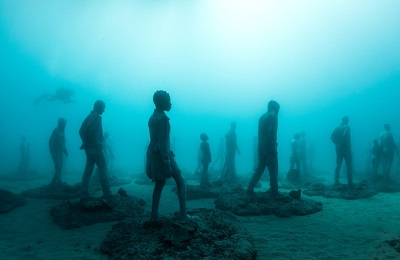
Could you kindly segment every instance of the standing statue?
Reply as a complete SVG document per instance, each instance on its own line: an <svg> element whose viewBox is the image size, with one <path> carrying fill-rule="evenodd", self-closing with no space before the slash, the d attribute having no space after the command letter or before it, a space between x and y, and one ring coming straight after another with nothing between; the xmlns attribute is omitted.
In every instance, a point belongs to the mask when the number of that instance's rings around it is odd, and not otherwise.
<svg viewBox="0 0 400 260"><path fill-rule="evenodd" d="M49 148L50 152L54 165L55 169L54 176L51 183L52 186L56 186L62 184L61 176L63 164L63 153L68 157L68 152L66 148L65 141L65 129L67 121L63 118L59 118L57 127L53 131L50 137L49 142Z"/></svg>
<svg viewBox="0 0 400 260"><path fill-rule="evenodd" d="M382 159L383 169L384 179L385 181L389 181L390 177L391 168L394 158L395 152L397 156L398 154L397 146L394 140L393 135L391 132L391 128L390 124L386 123L385 122L384 127L385 131L382 133L381 138Z"/></svg>
<svg viewBox="0 0 400 260"><path fill-rule="evenodd" d="M350 128L348 124L349 122L349 117L344 116L340 125L336 127L333 131L331 135L331 141L335 144L336 150L336 164L334 181L334 185L336 186L340 185L339 177L342 164L343 160L345 161L347 170L347 177L349 188L354 186L352 175L352 158L351 141Z"/></svg>
<svg viewBox="0 0 400 260"><path fill-rule="evenodd" d="M85 151L86 157L86 164L82 179L82 198L89 198L88 188L91 175L92 175L95 165L97 165L104 198L112 197L112 195L107 175L107 167L104 149L104 138L102 124L102 115L104 112L106 106L105 102L101 100L97 100L94 105L94 107L90 114L84 120L79 131L80 136L82 141L82 145L80 149Z"/></svg>
<svg viewBox="0 0 400 260"><path fill-rule="evenodd" d="M231 183L235 182L237 178L236 173L236 166L235 164L236 152L240 153L237 143L236 127L237 128L236 122L232 122L231 125L231 129L227 132L225 136L226 140L226 152L225 163L223 168L222 181L227 183Z"/></svg>
<svg viewBox="0 0 400 260"><path fill-rule="evenodd" d="M190 218L187 214L186 205L186 190L185 181L175 160L173 152L170 149L170 120L164 111L170 111L171 105L170 95L166 91L158 90L153 94L153 101L156 107L148 122L150 137L150 142L147 149L146 174L155 184L153 192L151 217L151 221L157 221L160 200L163 189L165 185L166 179L171 177L175 180L177 187L180 210L180 217L182 220L186 220Z"/></svg>
<svg viewBox="0 0 400 260"><path fill-rule="evenodd" d="M30 162L29 164L30 158L30 145L25 136L22 136L19 150L20 150L20 163L18 171L19 175L25 175L29 173L30 171Z"/></svg>
<svg viewBox="0 0 400 260"><path fill-rule="evenodd" d="M268 168L270 179L270 192L271 196L277 198L281 195L278 191L278 163L277 140L278 121L278 117L280 106L276 101L272 100L268 102L268 108L267 113L263 114L260 118L258 124L258 165L253 174L247 188L247 194L254 194L254 189L256 185L260 179L266 168Z"/></svg>
<svg viewBox="0 0 400 260"><path fill-rule="evenodd" d="M212 161L210 147L208 142L208 138L207 134L203 133L199 136L202 141L200 145L201 155L202 168L202 172L200 181L200 185L202 188L206 188L210 186L210 184L208 178L208 168L211 161Z"/></svg>

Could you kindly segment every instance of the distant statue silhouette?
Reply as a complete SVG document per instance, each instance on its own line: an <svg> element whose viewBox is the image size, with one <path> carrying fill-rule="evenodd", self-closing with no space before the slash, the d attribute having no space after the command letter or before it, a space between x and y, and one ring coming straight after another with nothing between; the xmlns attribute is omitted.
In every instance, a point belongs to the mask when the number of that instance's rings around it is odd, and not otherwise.
<svg viewBox="0 0 400 260"><path fill-rule="evenodd" d="M351 141L350 128L348 124L349 119L346 115L342 119L342 123L334 129L331 135L331 141L335 144L336 150L336 164L334 180L334 185L336 186L340 184L339 179L340 172L343 160L345 161L347 170L347 178L349 186L354 186L352 176L352 156Z"/></svg>
<svg viewBox="0 0 400 260"><path fill-rule="evenodd" d="M393 134L392 133L390 124L386 123L387 124L384 124L385 131L382 133L380 142L382 150L382 158L383 170L384 178L387 182L388 181L390 177L391 168L394 158L395 154L397 155L398 153L397 146L394 140Z"/></svg>
<svg viewBox="0 0 400 260"><path fill-rule="evenodd" d="M75 103L77 102L71 98L75 95L75 91L68 88L61 87L61 88L56 89L56 90L55 94L44 94L37 98L34 102L35 105L37 105L43 100L50 101L48 102L60 101L65 103L66 104L71 103Z"/></svg>
<svg viewBox="0 0 400 260"><path fill-rule="evenodd" d="M373 144L370 151L371 155L371 168L373 176L376 176L378 172L380 162L382 153L381 145L379 143L378 137L373 139Z"/></svg>
<svg viewBox="0 0 400 260"><path fill-rule="evenodd" d="M291 146L290 165L290 170L294 169L295 165L296 167L296 168L300 173L300 161L299 150L300 134L298 133L297 132L294 136L290 146Z"/></svg>
<svg viewBox="0 0 400 260"><path fill-rule="evenodd" d="M52 180L51 185L58 185L62 184L61 177L63 162L63 153L68 157L68 152L65 145L65 129L67 121L63 118L59 118L57 127L53 131L50 137L49 142L49 148L50 152L55 168L54 176Z"/></svg>
<svg viewBox="0 0 400 260"><path fill-rule="evenodd" d="M21 138L20 149L20 153L21 159L18 172L21 175L25 175L29 173L30 171L30 167L29 163L30 157L30 145L25 136L22 136Z"/></svg>
<svg viewBox="0 0 400 260"><path fill-rule="evenodd" d="M200 185L201 187L206 188L210 186L208 178L208 167L211 161L212 161L210 147L208 142L208 138L207 134L203 133L199 136L202 141L200 145L201 154L202 172L200 181Z"/></svg>
<svg viewBox="0 0 400 260"><path fill-rule="evenodd" d="M237 128L236 122L232 122L231 125L231 129L225 134L226 142L226 155L221 180L224 182L228 183L232 183L237 180L235 179L237 178L236 173L236 163L235 165L236 152L240 153L237 143L236 127Z"/></svg>

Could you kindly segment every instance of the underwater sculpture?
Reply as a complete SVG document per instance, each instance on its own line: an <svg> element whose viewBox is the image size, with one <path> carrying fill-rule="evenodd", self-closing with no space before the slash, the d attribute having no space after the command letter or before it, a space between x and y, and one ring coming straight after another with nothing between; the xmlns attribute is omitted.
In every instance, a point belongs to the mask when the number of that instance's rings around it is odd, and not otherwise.
<svg viewBox="0 0 400 260"><path fill-rule="evenodd" d="M211 154L210 147L208 142L208 138L207 134L203 133L199 136L202 141L200 147L201 153L202 171L200 183L200 186L204 188L209 187L210 185L208 178L208 168L211 161Z"/></svg>
<svg viewBox="0 0 400 260"><path fill-rule="evenodd" d="M398 151L397 146L394 140L393 135L391 132L391 128L390 124L386 123L384 125L385 131L382 133L380 143L381 143L382 155L382 159L383 171L384 179L385 181L389 181L390 177L391 168L394 158L395 152L397 156L398 155Z"/></svg>
<svg viewBox="0 0 400 260"><path fill-rule="evenodd" d="M335 144L336 150L336 164L334 182L335 187L340 185L339 179L340 171L342 164L343 160L345 161L346 165L348 183L349 187L354 187L352 176L352 158L351 143L350 128L348 124L349 122L349 116L344 116L340 125L336 127L333 131L331 135L331 141Z"/></svg>
<svg viewBox="0 0 400 260"><path fill-rule="evenodd" d="M294 169L295 165L296 167L296 168L300 173L300 161L299 150L299 146L300 134L298 133L297 132L294 136L292 141L291 142L291 146L290 165L290 170Z"/></svg>
<svg viewBox="0 0 400 260"><path fill-rule="evenodd" d="M373 140L373 144L370 151L371 153L371 168L372 174L375 178L377 176L380 162L382 154L382 150L380 145L379 142L378 138L374 138Z"/></svg>
<svg viewBox="0 0 400 260"><path fill-rule="evenodd" d="M279 197L280 195L278 191L278 168L277 145L278 113L279 115L280 106L277 101L271 100L268 104L268 108L267 112L260 117L258 125L258 165L253 174L247 188L247 194L254 194L254 189L256 185L259 181L266 167L268 167L269 174L270 178L270 192L273 197Z"/></svg>
<svg viewBox="0 0 400 260"><path fill-rule="evenodd" d="M153 192L151 216L151 221L158 221L158 210L162 191L165 185L166 179L172 177L176 183L177 187L180 210L180 219L185 220L190 219L186 211L186 190L185 181L177 164L174 158L174 154L170 149L170 125L168 116L164 113L171 110L171 103L170 96L166 91L158 90L153 94L153 101L156 107L148 122L150 138L150 142L147 149L146 158L146 174L155 184Z"/></svg>
<svg viewBox="0 0 400 260"><path fill-rule="evenodd" d="M71 98L74 96L75 92L74 90L68 88L63 87L56 89L56 90L54 94L44 94L37 98L34 102L35 105L37 105L43 100L45 100L51 102L58 101L56 100L66 103L64 104L73 103L77 103Z"/></svg>
<svg viewBox="0 0 400 260"><path fill-rule="evenodd" d="M293 138L290 144L291 152L289 160L290 162L290 168L287 175L287 180L291 183L295 184L299 184L301 183L300 168L301 163L299 154L300 138L300 134L296 133Z"/></svg>
<svg viewBox="0 0 400 260"><path fill-rule="evenodd" d="M94 107L90 114L84 120L79 131L80 136L82 141L81 150L85 150L86 158L86 164L82 179L82 198L89 198L88 188L90 179L94 169L95 163L97 166L99 171L99 175L104 197L112 196L109 183L107 176L107 168L104 150L102 122L102 115L105 109L106 103L101 100L97 100L94 105Z"/></svg>
<svg viewBox="0 0 400 260"><path fill-rule="evenodd" d="M52 180L51 185L58 185L62 184L61 177L62 170L63 164L63 153L68 157L68 152L65 145L65 135L66 119L62 118L59 118L57 127L53 131L50 137L49 142L49 148L50 152L54 165L55 169L54 176Z"/></svg>
<svg viewBox="0 0 400 260"><path fill-rule="evenodd" d="M26 175L31 172L29 163L30 159L30 145L25 136L22 136L21 138L20 149L20 154L21 160L19 166L18 172L19 176L24 175Z"/></svg>
<svg viewBox="0 0 400 260"><path fill-rule="evenodd" d="M237 141L236 130L237 126L236 122L232 122L231 125L231 129L225 134L226 142L226 152L225 161L221 178L222 182L227 183L234 183L237 179L235 162L236 152L240 153L239 146L238 148Z"/></svg>

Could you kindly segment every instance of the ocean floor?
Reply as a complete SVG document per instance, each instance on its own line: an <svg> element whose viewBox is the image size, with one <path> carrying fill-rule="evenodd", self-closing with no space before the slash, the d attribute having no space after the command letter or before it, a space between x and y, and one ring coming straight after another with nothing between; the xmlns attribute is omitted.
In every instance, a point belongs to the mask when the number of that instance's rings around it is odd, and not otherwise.
<svg viewBox="0 0 400 260"><path fill-rule="evenodd" d="M253 237L258 259L400 259L400 253L388 242L400 238L400 193L379 193L374 196L366 199L354 200L348 200L302 195L306 198L310 198L323 204L323 210L314 214L303 216L293 216L289 218L280 218L273 215L269 215L246 217L237 217ZM100 251L100 245L116 222L101 223L70 230L65 230L53 223L48 209L61 202L55 200L27 198L27 204L4 214L0 214L0 250L2 259L108 259ZM153 185L138 185L133 181L129 184L112 188L114 193L121 187L127 191L128 195L143 199L146 203L145 212L150 212ZM37 180L19 182L8 180L0 180L0 189L5 189L17 194L24 190L38 187L48 184L48 179L42 178ZM173 185L165 185L160 205L160 214L166 216L178 210L178 202L176 194L172 191ZM214 208L214 199L201 199L187 201L188 210L199 208ZM256 191L265 191L268 183L263 181L261 187ZM101 191L94 196L102 196ZM193 184L193 180L187 182Z"/></svg>

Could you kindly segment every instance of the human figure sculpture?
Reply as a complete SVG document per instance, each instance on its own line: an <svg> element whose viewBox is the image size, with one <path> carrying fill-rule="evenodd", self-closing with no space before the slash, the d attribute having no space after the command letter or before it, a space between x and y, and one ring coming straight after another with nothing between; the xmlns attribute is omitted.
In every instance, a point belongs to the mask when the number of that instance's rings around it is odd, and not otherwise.
<svg viewBox="0 0 400 260"><path fill-rule="evenodd" d="M172 177L176 183L177 187L180 210L180 218L183 220L187 220L190 218L187 214L186 205L186 190L185 181L175 160L173 152L170 149L170 125L169 118L166 114L171 108L171 103L170 96L166 91L158 90L153 94L153 101L156 107L148 122L150 138L150 142L147 149L146 158L146 174L155 183L152 200L151 221L157 221L160 200L163 189L165 185L166 179Z"/></svg>
<svg viewBox="0 0 400 260"><path fill-rule="evenodd" d="M52 159L54 164L55 170L53 178L50 184L53 186L62 184L61 176L63 164L63 153L68 157L68 152L66 148L65 141L65 135L66 119L59 117L57 127L53 131L50 137L49 142L49 148Z"/></svg>
<svg viewBox="0 0 400 260"><path fill-rule="evenodd" d="M107 175L107 167L104 149L104 137L102 125L102 115L104 112L106 106L105 102L101 100L97 100L94 105L94 107L90 114L84 120L79 131L80 136L82 141L82 145L80 149L85 151L86 157L86 164L82 178L82 198L89 198L88 188L91 175L92 175L95 164L97 167L99 172L99 176L104 198L112 197L112 195Z"/></svg>
<svg viewBox="0 0 400 260"><path fill-rule="evenodd" d="M340 178L340 172L343 160L344 160L346 164L347 173L347 177L349 188L354 186L352 175L352 158L351 141L350 128L348 124L349 122L349 116L344 116L340 125L336 127L333 131L331 135L331 141L335 144L336 150L336 164L334 180L334 185L336 186L340 185L339 176Z"/></svg>
<svg viewBox="0 0 400 260"><path fill-rule="evenodd" d="M267 112L260 117L258 124L258 166L254 171L250 181L247 188L247 194L254 194L254 189L256 185L260 179L266 168L268 168L270 179L270 192L271 196L277 198L281 195L278 191L278 163L277 140L278 121L278 117L280 106L277 101L271 100L268 104L268 108Z"/></svg>

